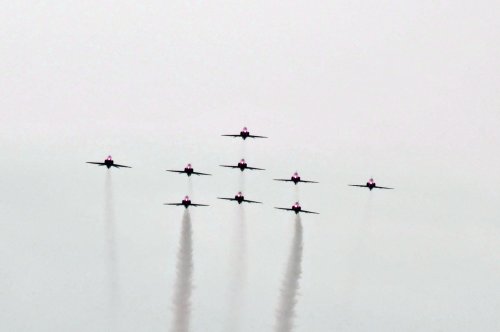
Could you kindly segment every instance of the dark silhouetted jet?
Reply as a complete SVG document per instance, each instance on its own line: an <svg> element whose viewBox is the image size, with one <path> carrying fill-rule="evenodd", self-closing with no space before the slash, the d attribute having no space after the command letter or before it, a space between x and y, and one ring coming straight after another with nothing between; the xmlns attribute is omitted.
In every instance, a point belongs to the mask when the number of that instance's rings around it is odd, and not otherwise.
<svg viewBox="0 0 500 332"><path fill-rule="evenodd" d="M230 134L222 135L220 136L233 137L240 137L244 140L249 137L252 138L269 138L264 136L251 135L246 126L240 132L239 134Z"/></svg>
<svg viewBox="0 0 500 332"><path fill-rule="evenodd" d="M275 207L277 209L289 211L292 211L296 213L294 214L298 214L300 212L314 214L319 214L319 213L311 211L305 210L302 209L299 203L300 202L296 202L291 208L287 208Z"/></svg>
<svg viewBox="0 0 500 332"><path fill-rule="evenodd" d="M249 200L244 199L242 192L238 192L234 197L235 198L218 197L216 198L224 200L235 201L239 203L237 204L241 204L242 202L253 203L257 203L262 204L262 202L255 201Z"/></svg>
<svg viewBox="0 0 500 332"><path fill-rule="evenodd" d="M393 188L377 186L373 179L374 178L370 178L366 184L364 185L348 185L350 186L359 187L368 188L370 191L375 188L376 189L395 189Z"/></svg>
<svg viewBox="0 0 500 332"><path fill-rule="evenodd" d="M208 205L202 204L198 204L192 203L189 197L190 196L185 196L185 198L180 202L182 203L164 203L164 205L182 206L183 206L186 208L188 208L190 206L195 206L193 207L202 206L210 206Z"/></svg>
<svg viewBox="0 0 500 332"><path fill-rule="evenodd" d="M236 165L219 165L222 167L234 168L238 168L242 171L246 170L244 169L255 170L266 170L261 168L251 167L247 166L245 159L241 159L239 163Z"/></svg>
<svg viewBox="0 0 500 332"><path fill-rule="evenodd" d="M183 173L188 175L186 176L191 176L192 174L199 175L204 175L209 176L212 174L197 172L194 171L191 164L187 164L187 166L183 169L185 170L166 170L170 172Z"/></svg>
<svg viewBox="0 0 500 332"><path fill-rule="evenodd" d="M298 173L299 172L295 172L290 179L273 179L276 181L282 181L293 182L295 185L300 182L307 183L317 183L319 182L306 180L301 180L301 178Z"/></svg>
<svg viewBox="0 0 500 332"><path fill-rule="evenodd" d="M90 164L95 164L101 166L106 166L108 169L112 167L121 168L132 168L129 166L127 166L114 163L114 162L111 156L109 156L103 161L105 162L86 162Z"/></svg>

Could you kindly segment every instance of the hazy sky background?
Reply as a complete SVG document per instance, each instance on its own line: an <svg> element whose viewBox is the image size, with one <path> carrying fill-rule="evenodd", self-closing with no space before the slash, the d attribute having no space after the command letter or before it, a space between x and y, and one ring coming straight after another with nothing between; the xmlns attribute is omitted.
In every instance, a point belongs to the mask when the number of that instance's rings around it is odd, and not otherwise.
<svg viewBox="0 0 500 332"><path fill-rule="evenodd" d="M239 331L273 331L294 234L294 216L271 208L291 205L298 195L304 208L322 213L302 217L301 273L298 286L294 331L500 331L499 169L500 85L500 3L496 1L230 1L17 1L3 2L0 14L0 261L0 331L170 331L174 320L174 297L184 208L167 207L161 203L180 201L189 190L187 177L163 171L168 168L182 168L190 161L197 170L215 175L191 179L193 201L212 205L191 210L192 280L190 320L191 331L225 331L233 323ZM220 168L219 163L236 163L241 158L268 171L244 173L244 192L249 199L262 200L265 205L240 207L214 198L233 195L243 186L240 171ZM270 136L267 140L244 141L219 136L239 131L246 124L252 133ZM271 181L277 177L289 177L295 171L321 184L299 186ZM364 183L372 175L379 184L398 188L393 191L372 191L348 187L348 183ZM103 160L109 154L132 169L108 170L84 163Z"/></svg>

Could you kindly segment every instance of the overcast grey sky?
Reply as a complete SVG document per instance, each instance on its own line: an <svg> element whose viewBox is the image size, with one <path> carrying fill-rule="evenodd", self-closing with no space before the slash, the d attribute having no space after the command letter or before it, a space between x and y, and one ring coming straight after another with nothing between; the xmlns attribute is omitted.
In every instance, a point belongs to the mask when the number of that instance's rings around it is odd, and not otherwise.
<svg viewBox="0 0 500 332"><path fill-rule="evenodd" d="M163 171L193 163L195 169L215 176L191 179L192 200L212 206L191 211L192 281L189 322L192 331L219 331L231 328L242 331L273 331L294 236L294 216L271 208L291 205L298 196L304 208L322 213L318 216L302 216L300 267L294 325L296 331L500 331L499 171L500 83L500 3L496 1L287 1L86 1L13 1L4 3L0 12L0 148L2 159L0 182L0 325L1 331L170 331L176 311L172 306L176 294L183 209L161 205L179 200L191 190L186 177ZM214 198L233 195L239 190L265 205L239 207ZM252 133L270 136L267 140L242 141L219 136L239 131L246 124ZM223 163L235 163L242 157L266 172L241 172L217 167ZM134 168L109 171L84 163L103 160L107 155ZM397 190L375 192L346 186L350 183L364 183L370 177ZM289 176L295 171L321 184L295 186L270 180ZM239 314L239 323L227 318Z"/></svg>

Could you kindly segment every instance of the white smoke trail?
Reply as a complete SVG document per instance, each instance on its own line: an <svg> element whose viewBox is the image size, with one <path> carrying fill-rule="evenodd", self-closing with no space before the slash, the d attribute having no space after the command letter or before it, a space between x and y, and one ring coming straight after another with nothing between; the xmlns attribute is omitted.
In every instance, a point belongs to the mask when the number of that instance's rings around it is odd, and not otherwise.
<svg viewBox="0 0 500 332"><path fill-rule="evenodd" d="M233 279L231 282L230 290L229 311L229 316L227 320L227 326L226 330L229 332L233 332L238 331L240 324L246 280L246 220L244 207L240 205L238 208L238 216L235 227L235 235L234 240L235 242L232 248L234 247L232 259L231 268L234 272Z"/></svg>
<svg viewBox="0 0 500 332"><path fill-rule="evenodd" d="M241 145L240 146L240 155L244 157L242 158L246 158L247 157L246 146L246 140L243 140Z"/></svg>
<svg viewBox="0 0 500 332"><path fill-rule="evenodd" d="M277 318L275 331L280 332L289 332L293 330L293 321L295 314L295 309L299 287L299 282L301 274L301 270L303 246L301 217L298 213L295 218L295 232L291 248L287 266L281 289L281 293L278 308L276 314L276 318Z"/></svg>
<svg viewBox="0 0 500 332"><path fill-rule="evenodd" d="M193 288L192 281L193 270L192 245L192 237L191 220L189 210L185 209L182 220L182 226L180 242L177 257L177 270L175 286L175 291L173 301L174 315L174 319L171 331L176 332L185 332L189 331L191 308L191 296Z"/></svg>
<svg viewBox="0 0 500 332"><path fill-rule="evenodd" d="M118 262L116 253L115 232L115 224L114 205L112 179L111 173L108 169L105 182L105 212L104 210L105 218L106 240L106 246L108 258L107 267L108 265L109 299L109 317L110 325L116 324L116 312L119 300L118 270L117 268Z"/></svg>
<svg viewBox="0 0 500 332"><path fill-rule="evenodd" d="M295 201L301 202L300 201L300 184L298 185L294 185L295 187Z"/></svg>
<svg viewBox="0 0 500 332"><path fill-rule="evenodd" d="M191 176L189 176L188 179L188 195L191 196L193 195L193 184Z"/></svg>
<svg viewBox="0 0 500 332"><path fill-rule="evenodd" d="M240 171L239 184L239 189L244 195L245 191L245 171L241 172Z"/></svg>

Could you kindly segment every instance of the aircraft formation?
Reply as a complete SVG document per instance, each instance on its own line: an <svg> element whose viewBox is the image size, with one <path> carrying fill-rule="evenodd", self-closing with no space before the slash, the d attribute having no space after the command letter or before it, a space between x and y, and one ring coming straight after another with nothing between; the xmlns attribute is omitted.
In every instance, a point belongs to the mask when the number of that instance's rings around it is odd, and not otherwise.
<svg viewBox="0 0 500 332"><path fill-rule="evenodd" d="M194 171L192 166L189 162L183 170L173 170L169 169L165 171L182 174L186 174L189 178L191 175L204 176L210 176L213 174L198 172ZM249 203L262 204L262 202L246 199L241 191L233 197L217 197L218 199L237 202L238 204L245 203ZM218 165L227 168L240 169L241 173L245 170L256 170L263 171L266 169L250 166L249 167L245 159L241 159L236 165ZM226 134L221 136L246 139L249 138L269 138L266 136L252 135L246 126L237 134ZM102 166L106 166L109 170L111 167L120 168L132 168L132 167L115 163L112 157L108 156L103 162L85 162L87 163ZM276 181L287 182L293 182L295 186L299 183L318 183L320 182L309 180L303 180L297 172L295 172L290 178L272 179ZM179 203L164 203L164 205L177 206L184 206L186 209L191 206L195 207L202 206L210 206L206 204L193 203L187 194ZM364 184L350 184L347 186L367 188L371 191L374 189L395 189L388 187L378 186L372 177ZM299 202L295 202L290 208L278 207L274 207L276 209L294 212L296 214L302 213L313 214L320 214L316 212L302 209Z"/></svg>

